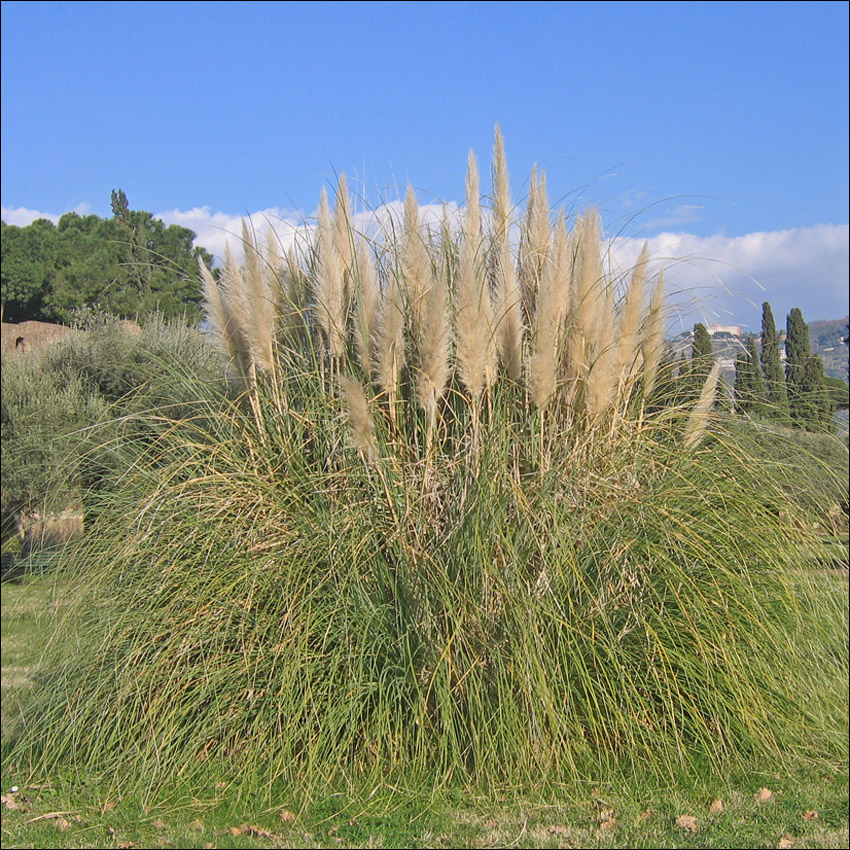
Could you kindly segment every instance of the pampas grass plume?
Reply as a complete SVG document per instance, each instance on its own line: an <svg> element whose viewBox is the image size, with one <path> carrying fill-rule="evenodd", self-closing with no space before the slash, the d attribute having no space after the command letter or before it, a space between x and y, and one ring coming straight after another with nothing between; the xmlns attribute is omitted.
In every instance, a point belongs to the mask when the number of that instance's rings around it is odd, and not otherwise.
<svg viewBox="0 0 850 850"><path fill-rule="evenodd" d="M709 415L715 399L719 380L720 368L720 363L715 361L704 383L698 400L691 412L683 434L683 441L685 448L695 447L700 442L706 431L709 420Z"/></svg>

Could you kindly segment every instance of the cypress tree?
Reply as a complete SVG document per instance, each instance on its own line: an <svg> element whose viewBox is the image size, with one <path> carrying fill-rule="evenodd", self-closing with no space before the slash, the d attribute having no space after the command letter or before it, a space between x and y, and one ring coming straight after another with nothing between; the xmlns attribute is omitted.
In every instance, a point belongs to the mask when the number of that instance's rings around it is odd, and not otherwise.
<svg viewBox="0 0 850 850"><path fill-rule="evenodd" d="M801 383L806 362L811 353L808 327L799 308L793 308L787 317L785 346L786 356L785 363L786 383L790 392L795 390Z"/></svg>
<svg viewBox="0 0 850 850"><path fill-rule="evenodd" d="M748 337L746 351L739 352L736 360L735 383L734 393L737 406L741 411L755 417L764 417L768 415L769 407L767 399L766 386L759 363L759 355L754 337Z"/></svg>
<svg viewBox="0 0 850 850"><path fill-rule="evenodd" d="M739 351L736 357L735 372L734 393L736 408L739 412L746 413L750 413L750 400L752 393L753 382L752 365L750 360L746 351Z"/></svg>
<svg viewBox="0 0 850 850"><path fill-rule="evenodd" d="M698 385L697 392L701 388L713 365L713 347L710 335L706 327L701 323L697 323L693 330L693 338L691 364L691 374Z"/></svg>
<svg viewBox="0 0 850 850"><path fill-rule="evenodd" d="M833 429L833 421L836 405L826 383L824 365L821 357L817 355L809 355L805 364L802 379L802 403L806 411L809 430L830 433Z"/></svg>
<svg viewBox="0 0 850 850"><path fill-rule="evenodd" d="M762 324L761 363L766 388L767 400L770 408L769 413L770 417L781 424L790 424L789 406L785 376L781 360L779 344L779 336L776 329L774 317L769 302L763 302Z"/></svg>
<svg viewBox="0 0 850 850"><path fill-rule="evenodd" d="M785 373L791 421L795 427L808 428L812 418L812 412L803 391L805 366L810 354L808 327L799 308L793 308L787 317L785 347Z"/></svg>
<svg viewBox="0 0 850 850"><path fill-rule="evenodd" d="M792 424L796 427L818 431L830 431L832 426L832 403L826 386L823 362L819 356L811 354L808 326L799 308L793 308L787 317L786 350L786 379Z"/></svg>
<svg viewBox="0 0 850 850"><path fill-rule="evenodd" d="M714 363L714 357L712 340L707 328L701 323L694 324L691 357L687 372L685 395L685 400L689 402L698 399ZM717 401L723 403L727 401L724 382L718 381L718 388Z"/></svg>

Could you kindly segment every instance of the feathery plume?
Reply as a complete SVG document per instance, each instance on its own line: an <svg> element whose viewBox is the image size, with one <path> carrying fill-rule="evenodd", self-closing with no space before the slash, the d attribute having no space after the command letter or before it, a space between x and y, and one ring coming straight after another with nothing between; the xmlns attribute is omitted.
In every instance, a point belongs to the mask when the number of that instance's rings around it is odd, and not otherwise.
<svg viewBox="0 0 850 850"><path fill-rule="evenodd" d="M617 368L620 385L623 389L633 381L636 367L639 363L642 355L640 329L644 309L646 274L648 259L648 244L644 243L641 253L632 273L631 279L626 292L618 328L618 359Z"/></svg>
<svg viewBox="0 0 850 850"><path fill-rule="evenodd" d="M458 268L455 315L456 354L459 376L472 396L476 401L495 376L495 357L495 349L492 343L492 309L488 284L482 266L482 239L478 173L474 155L470 150L467 183L466 208Z"/></svg>
<svg viewBox="0 0 850 850"><path fill-rule="evenodd" d="M391 405L391 417L395 416L393 404L397 397L401 371L405 363L404 324L404 301L397 274L390 274L381 307L378 334L377 361L377 375L379 383L388 394Z"/></svg>
<svg viewBox="0 0 850 850"><path fill-rule="evenodd" d="M720 371L720 363L715 361L704 383L698 400L691 412L683 434L683 440L685 448L690 448L696 446L705 434L709 420L709 415L716 396Z"/></svg>
<svg viewBox="0 0 850 850"><path fill-rule="evenodd" d="M355 251L354 285L356 309L354 319L354 339L362 368L367 375L372 374L374 367L374 354L378 330L380 295L377 285L374 263L366 239L359 239Z"/></svg>
<svg viewBox="0 0 850 850"><path fill-rule="evenodd" d="M375 436L374 421L368 409L368 404L363 387L360 382L348 376L342 375L339 380L344 394L353 443L356 448L366 460L374 460L377 456L377 445Z"/></svg>
<svg viewBox="0 0 850 850"><path fill-rule="evenodd" d="M202 285L204 311L209 322L211 330L221 349L230 359L233 355L232 348L232 342L229 337L228 319L219 289L219 286L212 273L199 256L198 262Z"/></svg>
<svg viewBox="0 0 850 850"><path fill-rule="evenodd" d="M416 388L418 401L427 417L429 430L433 429L436 421L437 403L444 393L450 370L449 358L450 336L448 305L449 285L448 264L441 255L436 273L427 292L419 345L419 377Z"/></svg>
<svg viewBox="0 0 850 850"><path fill-rule="evenodd" d="M316 234L316 269L313 277L316 318L325 336L331 358L340 359L345 353L345 319L343 269L334 238L334 228L329 209L326 192L323 187L318 212L318 224Z"/></svg>
<svg viewBox="0 0 850 850"><path fill-rule="evenodd" d="M556 390L561 339L568 302L571 270L569 241L563 210L559 217L550 254L543 268L536 297L536 309L534 317L533 350L528 366L528 384L535 405L543 410L549 403Z"/></svg>
<svg viewBox="0 0 850 850"><path fill-rule="evenodd" d="M523 336L522 301L519 283L510 248L510 214L511 210L508 175L502 135L497 124L495 134L493 169L494 203L494 239L493 252L494 286L494 317L497 327L498 349L501 361L509 377L516 381L521 377Z"/></svg>
<svg viewBox="0 0 850 850"><path fill-rule="evenodd" d="M519 284L521 290L523 307L527 317L533 316L535 308L535 299L546 260L549 255L551 242L551 233L545 175L542 171L539 176L535 165L531 175L526 214L521 224L520 235Z"/></svg>
<svg viewBox="0 0 850 850"><path fill-rule="evenodd" d="M643 366L643 397L646 398L651 394L656 382L662 357L664 341L664 278L662 270L659 274L651 295L649 308L642 340Z"/></svg>
<svg viewBox="0 0 850 850"><path fill-rule="evenodd" d="M247 332L248 322L245 304L245 287L240 267L230 247L225 245L225 260L222 274L221 301L225 318L230 359L229 366L248 385L254 380L254 366Z"/></svg>
<svg viewBox="0 0 850 850"><path fill-rule="evenodd" d="M350 296L353 264L355 259L354 234L352 220L351 204L345 174L341 173L339 177L333 214L333 242L338 256L341 269L343 297L346 301Z"/></svg>
<svg viewBox="0 0 850 850"><path fill-rule="evenodd" d="M432 272L431 263L419 221L419 206L412 188L408 186L404 203L404 218L401 242L401 271L407 298L412 339L417 352L421 346L421 340L428 290L431 284Z"/></svg>
<svg viewBox="0 0 850 850"><path fill-rule="evenodd" d="M273 347L275 318L272 292L269 285L268 270L264 264L262 255L253 233L249 228L247 221L242 219L242 236L244 259L241 276L244 286L244 300L247 315L246 319L245 332L250 348L252 360L257 368L267 371L272 371L274 367L274 354Z"/></svg>

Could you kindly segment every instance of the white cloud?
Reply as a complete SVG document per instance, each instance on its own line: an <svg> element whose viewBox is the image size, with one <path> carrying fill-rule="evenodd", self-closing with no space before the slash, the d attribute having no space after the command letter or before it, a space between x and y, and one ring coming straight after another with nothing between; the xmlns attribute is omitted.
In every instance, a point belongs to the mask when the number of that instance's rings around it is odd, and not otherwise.
<svg viewBox="0 0 850 850"><path fill-rule="evenodd" d="M721 234L705 237L683 232L663 232L647 239L654 269L664 267L672 300L678 307L678 325L684 329L696 322L738 324L755 331L760 327L761 303L769 300L779 325L792 307L799 307L808 321L845 316L848 312L850 236L848 225L823 224L811 227L733 236ZM173 210L156 214L166 223L191 228L197 235L197 242L219 258L223 256L226 242L237 251L241 246L241 223L244 216L212 211L208 206L185 211ZM256 233L264 239L270 225L285 250L298 235L311 231L316 215L306 216L294 210L271 208L246 215ZM374 210L355 213L356 229L372 233L385 227L398 227L403 214L401 202L393 202ZM643 244L642 240L617 238L612 241L613 261L626 270L635 262ZM57 221L59 216L25 208L3 209L1 218L9 224L25 225L40 217ZM422 216L435 227L443 215L441 205L422 206ZM447 205L451 219L457 221L459 210L457 204ZM83 215L91 209L83 204L76 211Z"/></svg>
<svg viewBox="0 0 850 850"><path fill-rule="evenodd" d="M3 207L0 210L0 216L5 223L21 227L27 226L34 221L41 218L48 219L55 223L60 219L58 215L41 212L22 207L14 209Z"/></svg>
<svg viewBox="0 0 850 850"><path fill-rule="evenodd" d="M274 231L283 249L287 250L299 230L304 224L304 218L294 211L277 208L271 208L246 215L232 215L220 212L212 212L209 207L200 207L186 211L174 210L157 213L156 217L161 218L168 225L174 224L191 229L197 236L195 243L205 248L217 258L223 258L227 244L235 251L240 250L242 241L242 222L244 219L259 238L265 239L270 227Z"/></svg>
<svg viewBox="0 0 850 850"><path fill-rule="evenodd" d="M760 232L734 237L719 234L707 237L684 233L661 233L647 240L654 265L667 268L666 276L677 292L683 327L698 321L742 324L755 331L760 327L761 303L770 302L779 324L793 307L800 307L808 321L846 316L848 309L848 258L850 254L850 232L847 225L823 225L771 232ZM614 250L618 263L627 268L637 257L643 242L619 240Z"/></svg>

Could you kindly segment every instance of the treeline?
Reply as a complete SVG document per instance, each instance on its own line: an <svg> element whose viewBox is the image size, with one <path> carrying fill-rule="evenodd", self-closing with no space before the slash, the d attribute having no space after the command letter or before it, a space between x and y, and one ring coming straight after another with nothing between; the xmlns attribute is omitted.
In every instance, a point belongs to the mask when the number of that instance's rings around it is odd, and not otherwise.
<svg viewBox="0 0 850 850"><path fill-rule="evenodd" d="M778 332L770 304L765 302L762 308L761 337L748 336L745 350L739 353L736 361L734 394L736 409L755 418L772 421L778 424L819 432L831 432L837 405L846 406L847 385L843 381L826 378L822 358L812 353L808 327L799 308L792 309L787 318L784 346L785 356L783 364L780 346L782 341Z"/></svg>
<svg viewBox="0 0 850 850"><path fill-rule="evenodd" d="M125 193L121 189L112 192L112 218L103 219L96 215L81 216L73 212L65 213L56 224L46 219L39 219L24 227L2 223L2 321L17 322L29 320L69 323L81 309L89 308L123 318L133 318L156 311L163 317L184 316L191 321L199 320L201 293L198 281L198 258L210 267L213 258L205 249L193 245L196 235L192 230L175 225L168 226L148 212L130 209Z"/></svg>

